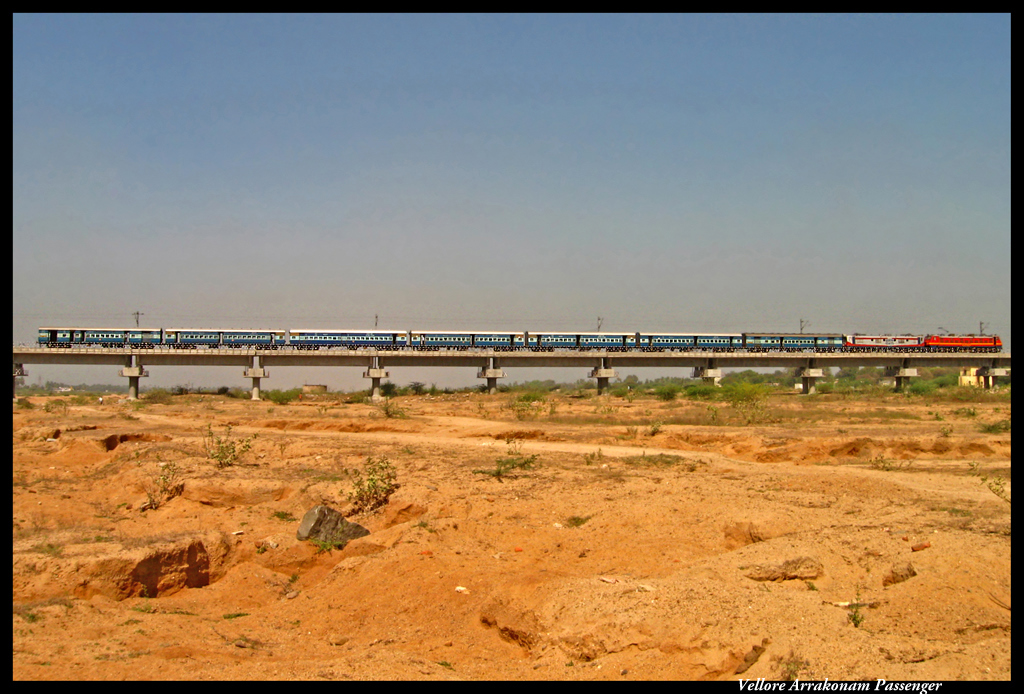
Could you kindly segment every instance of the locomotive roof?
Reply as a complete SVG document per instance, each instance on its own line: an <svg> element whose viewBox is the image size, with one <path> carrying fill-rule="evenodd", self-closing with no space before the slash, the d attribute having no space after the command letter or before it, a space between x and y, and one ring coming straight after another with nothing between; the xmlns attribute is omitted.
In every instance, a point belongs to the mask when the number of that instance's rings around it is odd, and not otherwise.
<svg viewBox="0 0 1024 694"><path fill-rule="evenodd" d="M516 331L512 330L508 331L502 330L475 331L443 330L411 330L410 332L417 334L434 334L457 335L493 334L521 334L523 331Z"/></svg>
<svg viewBox="0 0 1024 694"><path fill-rule="evenodd" d="M139 332L144 331L159 332L160 328L130 327L44 327L40 327L39 330L45 330L50 331L54 330L61 331L128 331Z"/></svg>
<svg viewBox="0 0 1024 694"><path fill-rule="evenodd" d="M234 333L246 333L269 332L282 333L287 331L280 329L257 329L253 328L243 329L205 328L166 328L165 330L169 332L211 332Z"/></svg>
<svg viewBox="0 0 1024 694"><path fill-rule="evenodd" d="M310 329L290 329L290 332L296 333L301 332L305 333L310 332L332 334L369 333L380 333L384 334L401 333L407 332L404 330L368 329L363 328L355 329L335 329L314 328Z"/></svg>
<svg viewBox="0 0 1024 694"><path fill-rule="evenodd" d="M695 332L673 332L651 331L640 331L640 335L671 336L683 336L706 337L740 337L743 333L713 332L715 333Z"/></svg>
<svg viewBox="0 0 1024 694"><path fill-rule="evenodd" d="M743 335L754 335L778 337L844 337L843 333L806 333L776 332L744 331Z"/></svg>

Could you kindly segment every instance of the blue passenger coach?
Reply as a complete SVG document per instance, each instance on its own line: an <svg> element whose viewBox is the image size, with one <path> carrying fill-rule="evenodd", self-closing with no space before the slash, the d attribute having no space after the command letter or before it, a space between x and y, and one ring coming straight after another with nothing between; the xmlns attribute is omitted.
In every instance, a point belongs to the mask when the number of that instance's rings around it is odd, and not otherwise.
<svg viewBox="0 0 1024 694"><path fill-rule="evenodd" d="M499 351L520 349L525 346L524 337L524 333L496 332L489 333L475 333L473 336L473 346L479 348L500 350Z"/></svg>
<svg viewBox="0 0 1024 694"><path fill-rule="evenodd" d="M58 328L56 329L40 329L39 340L41 344L47 344L51 342L57 344L102 346L113 345L122 345L126 343L125 329L64 329Z"/></svg>
<svg viewBox="0 0 1024 694"><path fill-rule="evenodd" d="M286 331L282 330L220 330L221 339L219 344L226 347L251 347L276 349L286 344Z"/></svg>
<svg viewBox="0 0 1024 694"><path fill-rule="evenodd" d="M844 336L840 334L794 333L744 333L744 346L750 351L799 351L824 352L842 350L844 345Z"/></svg>
<svg viewBox="0 0 1024 694"><path fill-rule="evenodd" d="M37 342L42 346L64 346L81 345L97 347L114 347L129 346L145 348L151 348L161 343L161 330L152 328L143 329L139 328L92 328L88 329L68 328L39 328Z"/></svg>
<svg viewBox="0 0 1024 694"><path fill-rule="evenodd" d="M431 331L411 331L410 336L410 344L415 348L430 350L443 349L467 349L473 346L473 339L474 333L466 331L435 332Z"/></svg>
<svg viewBox="0 0 1024 694"><path fill-rule="evenodd" d="M639 345L645 351L688 351L694 349L695 337L693 334L657 334L639 333Z"/></svg>
<svg viewBox="0 0 1024 694"><path fill-rule="evenodd" d="M70 346L74 329L68 328L39 327L37 340L38 346Z"/></svg>
<svg viewBox="0 0 1024 694"><path fill-rule="evenodd" d="M363 330L331 330L313 329L311 330L291 330L289 334L289 341L290 345L299 349L318 349L322 347L351 349L355 348L374 347L380 349L394 349L403 348L408 345L408 334L403 331Z"/></svg>
<svg viewBox="0 0 1024 694"><path fill-rule="evenodd" d="M604 349L614 351L620 351L636 347L636 333L615 333L596 332L592 333L578 333L578 345L580 349Z"/></svg>
<svg viewBox="0 0 1024 694"><path fill-rule="evenodd" d="M565 349L575 349L578 345L578 335L574 333L573 334L559 333L536 333L537 342L536 346L542 350Z"/></svg>
<svg viewBox="0 0 1024 694"><path fill-rule="evenodd" d="M639 333L639 346L646 351L689 351L693 350L712 351L724 351L742 348L742 334L669 333Z"/></svg>
<svg viewBox="0 0 1024 694"><path fill-rule="evenodd" d="M221 336L220 331L212 330L172 329L167 329L165 332L165 344L172 345L176 345L182 348L194 349L200 346L212 346L220 344Z"/></svg>

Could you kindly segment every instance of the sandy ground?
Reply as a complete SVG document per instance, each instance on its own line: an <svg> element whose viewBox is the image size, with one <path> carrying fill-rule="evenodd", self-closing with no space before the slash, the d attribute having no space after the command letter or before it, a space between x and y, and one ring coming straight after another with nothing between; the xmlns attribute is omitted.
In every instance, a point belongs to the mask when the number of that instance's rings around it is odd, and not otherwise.
<svg viewBox="0 0 1024 694"><path fill-rule="evenodd" d="M748 425L727 404L551 395L543 402L514 406L511 394L396 398L403 417L388 417L375 405L311 401L284 406L208 396L180 396L171 403L133 407L125 400L44 410L48 398L32 398L35 408L13 410L13 675L15 679L419 679L602 680L685 679L1011 679L1011 506L991 492L974 472L1010 480L1011 434L982 434L979 425L1010 419L1010 402L924 403L919 399L774 396L760 421ZM381 510L348 518L372 531L341 550L324 551L295 537L300 518L317 503L351 512L352 473L383 454L395 466L400 487ZM224 439L253 445L234 465L219 467L203 452L206 427ZM516 452L537 465L502 478L480 473Z"/></svg>

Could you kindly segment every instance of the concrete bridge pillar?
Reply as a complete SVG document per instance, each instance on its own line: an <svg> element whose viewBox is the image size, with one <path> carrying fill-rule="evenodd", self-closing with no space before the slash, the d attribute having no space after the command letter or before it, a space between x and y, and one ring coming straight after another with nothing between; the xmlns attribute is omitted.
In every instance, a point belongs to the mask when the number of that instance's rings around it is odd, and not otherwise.
<svg viewBox="0 0 1024 694"><path fill-rule="evenodd" d="M607 389L611 378L617 377L617 374L613 368L610 367L608 358L601 358L601 363L590 372L589 377L597 379L597 391L598 395L602 395Z"/></svg>
<svg viewBox="0 0 1024 694"><path fill-rule="evenodd" d="M802 395L816 394L816 380L823 377L824 373L822 368L803 367L799 367L797 375L801 378L802 384Z"/></svg>
<svg viewBox="0 0 1024 694"><path fill-rule="evenodd" d="M243 376L252 379L252 391L251 400L257 401L261 401L261 379L269 376L269 371L261 366L259 356L254 356L251 367L247 368L243 371Z"/></svg>
<svg viewBox="0 0 1024 694"><path fill-rule="evenodd" d="M918 376L917 368L899 367L886 367L885 376L894 378L895 382L895 392L903 392L909 384L912 377Z"/></svg>
<svg viewBox="0 0 1024 694"><path fill-rule="evenodd" d="M18 378L27 376L28 372L24 368L22 364L14 363L13 366L13 399L15 403L17 401L16 390Z"/></svg>
<svg viewBox="0 0 1024 694"><path fill-rule="evenodd" d="M497 379L506 377L505 372L499 368L496 358L492 357L488 359L488 365L479 369L477 377L479 378L486 379L488 392L489 394L493 395L497 393Z"/></svg>
<svg viewBox="0 0 1024 694"><path fill-rule="evenodd" d="M148 371L140 364L137 356L131 356L126 367L120 370L119 375L129 379L128 400L137 400L139 396L139 379L142 377L149 377Z"/></svg>
<svg viewBox="0 0 1024 694"><path fill-rule="evenodd" d="M977 370L977 375L981 380L982 384L985 389L992 389L995 385L995 379L1000 376L1004 377L1008 374L1008 370L1004 368L990 367L982 367Z"/></svg>
<svg viewBox="0 0 1024 694"><path fill-rule="evenodd" d="M720 387L720 383L722 376L722 370L717 365L715 359L709 359L706 366L702 366L694 367L692 377L695 378L701 378L706 385Z"/></svg>
<svg viewBox="0 0 1024 694"><path fill-rule="evenodd" d="M694 367L692 377L695 378L701 378L706 385L711 385L716 387L720 387L720 383L722 376L722 370L718 368L702 367Z"/></svg>
<svg viewBox="0 0 1024 694"><path fill-rule="evenodd" d="M381 398L381 390L380 392L381 379L388 378L391 374L382 368L379 361L379 357L373 357L372 363L362 377L371 379L371 389L370 394L372 402L378 402Z"/></svg>

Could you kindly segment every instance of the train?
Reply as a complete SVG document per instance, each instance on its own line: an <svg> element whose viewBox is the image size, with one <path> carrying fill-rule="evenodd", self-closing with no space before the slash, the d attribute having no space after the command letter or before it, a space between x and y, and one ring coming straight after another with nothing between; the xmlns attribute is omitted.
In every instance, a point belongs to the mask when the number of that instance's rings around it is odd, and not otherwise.
<svg viewBox="0 0 1024 694"><path fill-rule="evenodd" d="M862 352L1002 352L1002 340L996 335L911 334L877 335L826 333L744 332L740 333L588 332L539 332L406 330L402 331L354 329L346 330L307 329L282 330L258 329L102 328L66 327L40 327L38 333L38 345L47 348L70 348L81 347L155 349L211 349L234 348L313 350L327 349L430 350L559 351L605 350L611 352Z"/></svg>

